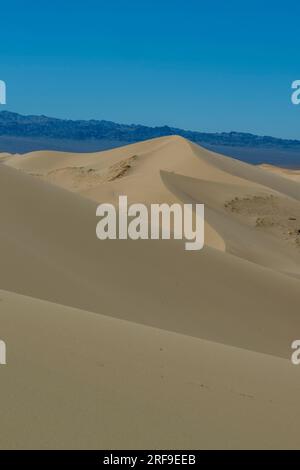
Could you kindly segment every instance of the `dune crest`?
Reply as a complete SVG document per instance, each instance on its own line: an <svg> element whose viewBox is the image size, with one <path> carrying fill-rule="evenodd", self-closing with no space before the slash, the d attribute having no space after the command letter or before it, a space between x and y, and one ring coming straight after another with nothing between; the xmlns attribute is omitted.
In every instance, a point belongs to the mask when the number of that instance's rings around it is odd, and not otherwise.
<svg viewBox="0 0 300 470"><path fill-rule="evenodd" d="M298 239L298 224L300 229L299 185L288 181L277 174L272 174L260 168L209 151L178 136L169 136L93 154L77 154L57 152L35 152L22 156L14 156L5 160L5 164L82 195L95 201L116 203L119 195L126 194L130 202L141 202L147 204L168 202L204 203L206 208L206 245L269 268L295 276L300 276L300 253ZM283 215L279 221L270 221L269 215L274 209L273 205L276 199ZM277 226L278 230L269 230L272 223ZM291 224L290 217L296 217L295 223ZM251 201L251 212L247 207Z"/></svg>

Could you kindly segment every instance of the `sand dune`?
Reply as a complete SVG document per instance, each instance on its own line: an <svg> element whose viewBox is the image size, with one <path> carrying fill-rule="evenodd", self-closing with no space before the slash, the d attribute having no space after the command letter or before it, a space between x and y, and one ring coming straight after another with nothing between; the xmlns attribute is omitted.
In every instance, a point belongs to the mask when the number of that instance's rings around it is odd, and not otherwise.
<svg viewBox="0 0 300 470"><path fill-rule="evenodd" d="M136 324L49 303L1 291L1 333L7 338L9 366L1 369L0 408L1 425L5 431L1 433L0 448L127 448L131 449L142 448L158 449L169 448L292 448L298 446L298 422L295 418L300 390L300 377L289 361Z"/></svg>
<svg viewBox="0 0 300 470"><path fill-rule="evenodd" d="M289 179L298 182L300 182L300 170L298 169L290 169L278 167L272 165L266 164L262 164L264 165L260 165L260 167L268 171L270 171L281 176L287 177Z"/></svg>
<svg viewBox="0 0 300 470"><path fill-rule="evenodd" d="M16 410L3 447L31 446L35 439L39 446L104 447L207 447L288 447L296 445L294 416L299 382L298 367L290 365L291 342L300 335L299 301L300 297L300 187L297 181L205 150L179 137L171 136L94 154L76 154L53 152L36 152L23 156L6 156L0 167L1 255L0 284L4 301L0 302L1 322L16 357L15 369L5 368L9 378L3 392L7 398L15 374L20 372L20 385L26 389L26 410L20 407ZM200 202L205 204L205 248L198 252L186 252L182 241L140 241L122 240L100 241L95 238L97 202L116 202L120 194L126 194L130 202ZM19 429L33 406L37 406L40 414L31 435ZM39 377L45 378L39 399L33 387ZM11 412L0 406L0 413L8 422ZM23 357L20 352L25 343L30 345L28 355ZM41 436L35 432L41 422L47 423ZM140 431L145 422L143 414L149 423L147 434ZM59 423L60 431L53 437L51 430ZM71 397L71 388L76 386L77 394Z"/></svg>
<svg viewBox="0 0 300 470"><path fill-rule="evenodd" d="M56 152L34 152L25 156L14 156L4 162L8 165L99 202L103 201L116 203L120 194L126 194L131 202L143 202L147 204L158 202L204 202L206 207L206 245L227 252L256 263L295 276L300 276L300 237L299 233L300 225L299 185L262 169L233 159L212 153L180 137L172 136L152 140L108 151L91 154L75 154ZM272 201L276 202L287 215L286 219L269 217L274 205ZM239 205L235 204L234 211L231 202L237 198L241 201ZM251 211L244 210L245 206L249 206L251 200ZM297 218L292 225L288 217Z"/></svg>

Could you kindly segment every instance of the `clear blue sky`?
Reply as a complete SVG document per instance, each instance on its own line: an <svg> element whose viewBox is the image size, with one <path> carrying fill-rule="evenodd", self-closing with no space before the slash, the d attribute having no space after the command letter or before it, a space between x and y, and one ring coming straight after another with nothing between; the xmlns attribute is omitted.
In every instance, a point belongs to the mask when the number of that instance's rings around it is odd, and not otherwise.
<svg viewBox="0 0 300 470"><path fill-rule="evenodd" d="M208 131L243 131L300 139L300 106L293 106L290 100L292 80L300 79L300 1L217 0L213 1L193 0L117 0L53 1L11 0L1 3L0 53L0 79L5 80L8 88L8 102L6 109L26 114L44 114L57 117L91 119L104 119L127 123L139 123L149 125L168 125L190 129Z"/></svg>

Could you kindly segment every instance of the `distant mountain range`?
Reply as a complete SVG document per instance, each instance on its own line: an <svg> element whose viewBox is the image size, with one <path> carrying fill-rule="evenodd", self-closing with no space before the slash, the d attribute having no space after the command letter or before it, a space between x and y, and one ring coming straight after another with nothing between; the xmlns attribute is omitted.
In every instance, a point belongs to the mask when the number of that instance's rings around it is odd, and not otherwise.
<svg viewBox="0 0 300 470"><path fill-rule="evenodd" d="M267 163L280 164L286 166L300 166L300 140L281 139L268 136L260 136L249 133L232 132L213 133L199 132L180 129L167 126L154 127L132 124L120 124L103 120L68 120L32 115L26 116L3 110L0 114L0 152L24 153L30 151L47 149L84 152L102 150L157 137L177 134L210 149L253 163Z"/></svg>

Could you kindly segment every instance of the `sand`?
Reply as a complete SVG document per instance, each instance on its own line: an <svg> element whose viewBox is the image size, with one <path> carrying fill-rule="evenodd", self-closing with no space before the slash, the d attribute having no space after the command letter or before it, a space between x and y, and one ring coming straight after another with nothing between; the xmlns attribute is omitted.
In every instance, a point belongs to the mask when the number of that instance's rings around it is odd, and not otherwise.
<svg viewBox="0 0 300 470"><path fill-rule="evenodd" d="M5 433L0 444L4 448L256 448L297 448L297 416L300 381L299 369L291 364L291 342L300 337L300 250L297 231L300 224L300 186L297 180L208 151L180 137L172 136L144 142L100 153L80 154L53 152L35 152L22 156L6 156L0 165L1 255L0 282L0 337L8 344L8 364L0 367L4 385L1 389L0 417ZM198 252L185 252L183 241L140 241L122 240L100 241L96 239L96 207L99 202L116 202L120 194L126 194L130 202L197 202L205 204L205 248Z"/></svg>
<svg viewBox="0 0 300 470"><path fill-rule="evenodd" d="M298 169L291 169L278 167L271 165L267 164L263 164L259 166L268 171L270 171L281 176L283 176L291 180L298 182L300 182L300 170Z"/></svg>

